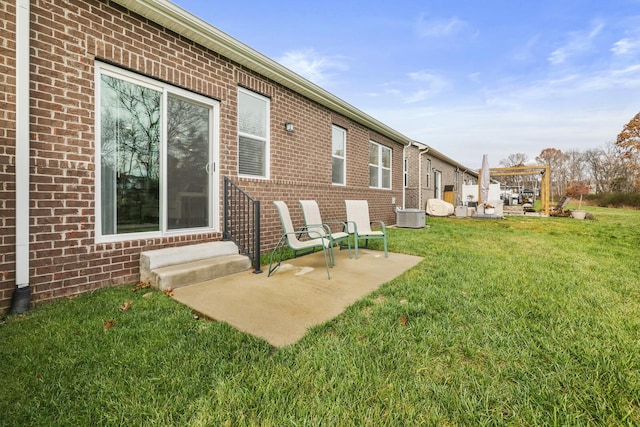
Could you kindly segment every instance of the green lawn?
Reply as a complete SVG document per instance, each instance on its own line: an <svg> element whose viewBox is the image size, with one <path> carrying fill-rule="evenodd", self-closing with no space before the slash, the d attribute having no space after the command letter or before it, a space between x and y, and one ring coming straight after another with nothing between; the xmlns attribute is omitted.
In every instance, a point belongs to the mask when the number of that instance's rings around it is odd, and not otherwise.
<svg viewBox="0 0 640 427"><path fill-rule="evenodd" d="M37 307L24 315L10 316L0 325L0 426L109 425L241 426L366 425L377 426L576 425L640 425L640 211L587 207L597 220L579 221L569 218L512 217L502 220L427 218L430 229L389 229L389 250L425 256L425 261L354 305L335 320L314 328L300 343L280 350L218 322L195 319L191 311L159 292L116 287ZM102 328L110 319L115 323L107 331ZM130 310L118 310L129 299Z"/></svg>

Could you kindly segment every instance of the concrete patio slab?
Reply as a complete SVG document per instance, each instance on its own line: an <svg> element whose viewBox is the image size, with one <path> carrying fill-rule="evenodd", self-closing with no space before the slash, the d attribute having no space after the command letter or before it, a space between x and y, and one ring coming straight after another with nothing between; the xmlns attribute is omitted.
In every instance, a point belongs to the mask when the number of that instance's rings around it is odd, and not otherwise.
<svg viewBox="0 0 640 427"><path fill-rule="evenodd" d="M383 252L360 249L359 259L349 258L346 250L336 250L336 265L331 270L331 280L327 279L322 251L283 262L280 268L268 278L266 270L261 274L254 274L251 270L173 290L173 298L190 307L195 311L209 318L227 323L239 330L263 339L277 347L293 344L303 337L310 327L329 321L340 314L349 306L420 262L422 257L392 253L386 259Z"/></svg>

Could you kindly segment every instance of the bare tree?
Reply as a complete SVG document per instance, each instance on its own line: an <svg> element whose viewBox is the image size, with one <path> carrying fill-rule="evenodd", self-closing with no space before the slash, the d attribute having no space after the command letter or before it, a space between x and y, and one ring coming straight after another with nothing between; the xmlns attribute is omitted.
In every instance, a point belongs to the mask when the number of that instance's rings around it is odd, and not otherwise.
<svg viewBox="0 0 640 427"><path fill-rule="evenodd" d="M541 164L550 166L551 176L550 178L552 194L561 195L565 194L567 183L567 175L564 163L565 157L561 150L553 148L547 148L541 151L540 155L536 157L536 161Z"/></svg>
<svg viewBox="0 0 640 427"><path fill-rule="evenodd" d="M516 154L511 154L505 159L500 160L499 164L504 167L508 167L519 166L525 165L529 160L527 155L523 153L514 153Z"/></svg>
<svg viewBox="0 0 640 427"><path fill-rule="evenodd" d="M512 167L521 166L525 165L528 160L528 156L523 153L514 153L516 154L511 154L505 159L500 160L499 164L503 167ZM506 176L501 179L502 183L510 186L514 186L523 187L523 176Z"/></svg>
<svg viewBox="0 0 640 427"><path fill-rule="evenodd" d="M584 153L576 149L564 152L564 163L566 170L567 183L575 182L586 183L590 180L589 179L587 172Z"/></svg>
<svg viewBox="0 0 640 427"><path fill-rule="evenodd" d="M624 149L613 143L609 142L602 148L587 150L584 154L586 166L596 188L596 193L621 192L633 191L633 183L631 179L631 172L627 166L627 162L623 159L624 153Z"/></svg>

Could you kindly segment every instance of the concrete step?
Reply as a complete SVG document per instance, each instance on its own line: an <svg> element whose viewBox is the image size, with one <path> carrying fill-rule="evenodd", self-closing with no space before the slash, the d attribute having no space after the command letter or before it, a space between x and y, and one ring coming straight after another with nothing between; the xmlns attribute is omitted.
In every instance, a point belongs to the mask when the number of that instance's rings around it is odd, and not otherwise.
<svg viewBox="0 0 640 427"><path fill-rule="evenodd" d="M518 205L506 205L503 207L503 211L504 215L525 215L525 212L523 207Z"/></svg>
<svg viewBox="0 0 640 427"><path fill-rule="evenodd" d="M239 254L239 250L233 242L225 241L219 241L185 246L166 248L142 252L140 258L140 282L148 282L152 286L163 290L185 286L247 270L252 266L249 258Z"/></svg>
<svg viewBox="0 0 640 427"><path fill-rule="evenodd" d="M251 263L248 257L241 255L227 255L218 257L162 267L154 270L155 282L151 284L161 290L174 289L241 272L246 271L251 267Z"/></svg>

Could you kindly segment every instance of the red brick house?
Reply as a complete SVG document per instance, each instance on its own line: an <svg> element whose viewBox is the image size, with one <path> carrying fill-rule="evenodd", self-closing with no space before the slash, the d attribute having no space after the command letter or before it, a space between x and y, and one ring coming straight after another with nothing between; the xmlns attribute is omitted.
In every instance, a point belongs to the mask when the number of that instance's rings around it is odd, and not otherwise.
<svg viewBox="0 0 640 427"><path fill-rule="evenodd" d="M326 221L344 218L344 199L368 199L373 216L393 225L396 207L404 207L403 152L411 143L410 139L173 4L163 0L7 0L0 3L0 28L3 34L0 56L0 177L0 311L8 310L15 290L29 288L32 303L138 279L140 253L145 250L220 240L223 236L223 183L225 176L261 204L261 248L272 248L281 230L272 200L288 201L295 219L301 221L297 199L317 199Z"/></svg>
<svg viewBox="0 0 640 427"><path fill-rule="evenodd" d="M464 184L477 184L478 171L469 168L445 155L432 147L415 141L405 149L405 169L407 173L405 179L405 208L425 210L427 201L432 198L444 200L457 206L462 206L466 200L462 200L462 189Z"/></svg>

